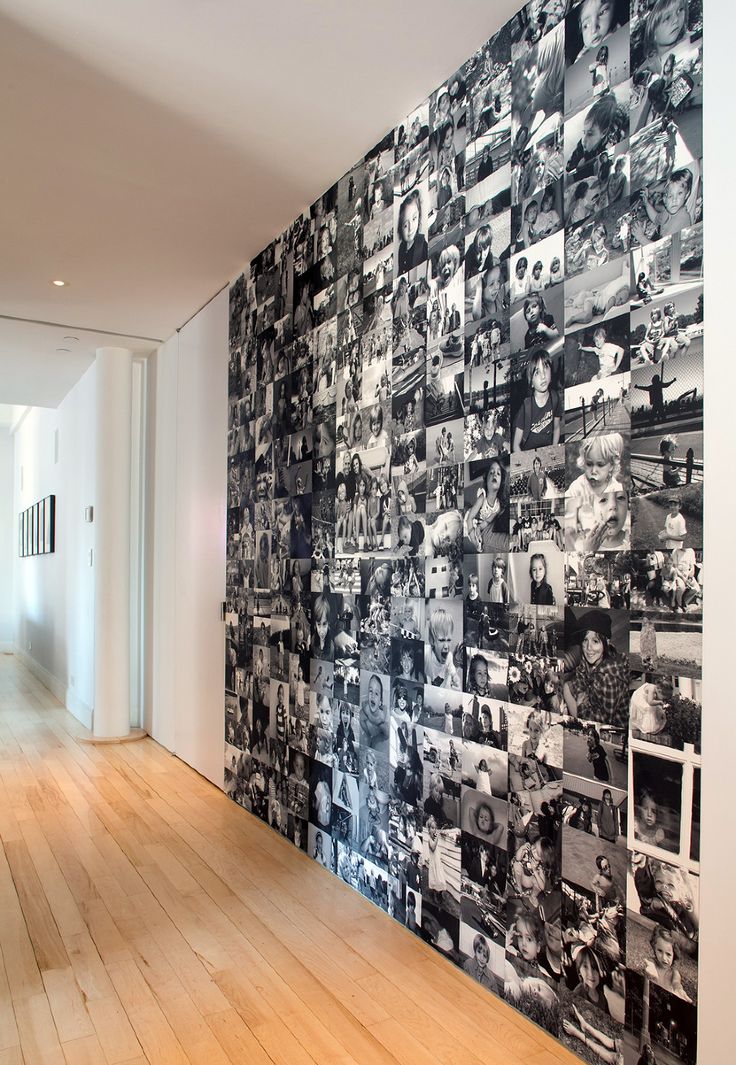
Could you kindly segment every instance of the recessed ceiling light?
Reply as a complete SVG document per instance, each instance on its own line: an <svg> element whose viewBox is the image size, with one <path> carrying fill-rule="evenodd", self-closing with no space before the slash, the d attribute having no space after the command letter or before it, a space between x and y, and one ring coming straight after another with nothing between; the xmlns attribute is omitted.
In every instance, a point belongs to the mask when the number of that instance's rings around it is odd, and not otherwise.
<svg viewBox="0 0 736 1065"><path fill-rule="evenodd" d="M57 279L52 281L52 285L59 287L64 287L67 283L63 280Z"/></svg>
<svg viewBox="0 0 736 1065"><path fill-rule="evenodd" d="M65 336L64 335L63 340L67 342L78 342L79 338L75 336Z"/></svg>
<svg viewBox="0 0 736 1065"><path fill-rule="evenodd" d="M71 352L69 348L62 347L58 347L57 349L56 347L56 352L67 353Z"/></svg>

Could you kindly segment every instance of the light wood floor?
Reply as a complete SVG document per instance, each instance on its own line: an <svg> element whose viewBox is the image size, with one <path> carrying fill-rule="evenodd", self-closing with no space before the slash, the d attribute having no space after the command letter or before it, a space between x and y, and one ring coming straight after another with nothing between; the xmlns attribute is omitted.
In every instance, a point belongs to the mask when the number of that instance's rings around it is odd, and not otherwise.
<svg viewBox="0 0 736 1065"><path fill-rule="evenodd" d="M502 1002L498 1001L366 901L223 796L218 790L150 739L132 745L92 747L76 742L83 729L12 655L0 657L0 1065L143 1065L228 1065L350 1065L366 1063L381 1065L580 1065L574 1057Z"/></svg>

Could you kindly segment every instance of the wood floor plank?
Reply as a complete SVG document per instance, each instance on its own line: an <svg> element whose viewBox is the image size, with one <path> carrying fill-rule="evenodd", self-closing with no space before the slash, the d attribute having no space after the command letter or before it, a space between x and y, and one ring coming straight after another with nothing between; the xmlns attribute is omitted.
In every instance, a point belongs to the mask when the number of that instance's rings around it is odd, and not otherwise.
<svg viewBox="0 0 736 1065"><path fill-rule="evenodd" d="M438 1065L484 1065L484 1061L466 1047L459 1043L457 1036L436 1023L433 1015L413 1002L409 1002L396 986L382 974L377 974L361 979L359 985L370 998L384 1005L392 1020L398 1024L427 1050L431 1050Z"/></svg>
<svg viewBox="0 0 736 1065"><path fill-rule="evenodd" d="M6 842L5 851L11 873L39 968L42 973L47 970L68 968L70 963L27 846L24 841Z"/></svg>
<svg viewBox="0 0 736 1065"><path fill-rule="evenodd" d="M561 1044L560 1044L553 1049L545 1048L538 1051L525 1060L525 1065L580 1065L580 1059Z"/></svg>
<svg viewBox="0 0 736 1065"><path fill-rule="evenodd" d="M0 947L13 1003L35 996L42 995L44 991L41 975L7 860L4 847L0 847Z"/></svg>
<svg viewBox="0 0 736 1065"><path fill-rule="evenodd" d="M114 993L112 984L106 968L97 950L89 931L77 935L71 936L65 941L71 964L75 974L75 978L89 1008L90 1003L97 999L105 999Z"/></svg>
<svg viewBox="0 0 736 1065"><path fill-rule="evenodd" d="M150 894L136 896L132 901L136 908L142 929L163 952L178 974L184 986L203 1016L228 1010L229 1004L210 975L201 958L192 951L184 938L163 908Z"/></svg>
<svg viewBox="0 0 736 1065"><path fill-rule="evenodd" d="M154 994L157 1003L177 1039L185 1051L192 1065L230 1065L230 1059L180 983L176 979L154 984L150 982L151 974L147 969L144 975Z"/></svg>
<svg viewBox="0 0 736 1065"><path fill-rule="evenodd" d="M233 1007L206 1016L206 1022L231 1061L235 1065L239 1062L248 1062L248 1065L273 1065L273 1060L252 1033L241 1016Z"/></svg>
<svg viewBox="0 0 736 1065"><path fill-rule="evenodd" d="M572 1065L578 1059L500 1000L492 997L421 942L242 810L194 771L147 738L138 744L96 747L78 743L85 730L13 656L0 656L0 1065L384 1065Z"/></svg>
<svg viewBox="0 0 736 1065"><path fill-rule="evenodd" d="M385 1009L366 995L356 983L338 971L322 948L314 946L310 954L299 954L299 940L287 949L270 930L263 926L257 916L234 901L235 905L227 906L227 912L232 922L222 928L223 940L233 942L238 932L237 955L256 950L255 957L267 963L276 978L282 979L299 1001L324 1020L330 1031L343 1046L357 1052L362 1048L367 1056L379 1053L374 1040L367 1035L368 1026L390 1017ZM208 906L208 896L203 893L199 896L190 896L190 903L203 909Z"/></svg>
<svg viewBox="0 0 736 1065"><path fill-rule="evenodd" d="M371 1033L382 1043L384 1047L396 1054L400 1062L411 1062L415 1065L437 1065L438 1059L435 1051L429 1049L421 1043L403 1026L392 1017L371 1026Z"/></svg>
<svg viewBox="0 0 736 1065"><path fill-rule="evenodd" d="M9 1050L19 1045L19 1037L12 1003L10 987L1 950L0 951L0 1050Z"/></svg>
<svg viewBox="0 0 736 1065"><path fill-rule="evenodd" d="M260 991L249 985L246 978L234 969L213 974L217 984L236 1009L275 1065L319 1065L319 1061L308 1053L276 1012L266 1001L259 1001Z"/></svg>
<svg viewBox="0 0 736 1065"><path fill-rule="evenodd" d="M6 842L23 838L21 827L16 818L12 809L9 793L2 775L2 770L0 766L0 842ZM2 749L2 738L0 735L0 749Z"/></svg>
<svg viewBox="0 0 736 1065"><path fill-rule="evenodd" d="M87 1003L87 1008L99 1041L102 1047L107 1065L120 1065L124 1062L141 1059L142 1049L126 1013L116 994L112 994L106 997L97 998Z"/></svg>
<svg viewBox="0 0 736 1065"><path fill-rule="evenodd" d="M62 1048L67 1065L100 1065L104 1060L104 1053L96 1035L92 1034L87 1036L79 1038L62 1043Z"/></svg>
<svg viewBox="0 0 736 1065"><path fill-rule="evenodd" d="M69 889L68 885L38 822L29 822L24 824L22 834L52 912L56 924L61 936L79 934L85 930L84 920Z"/></svg>
<svg viewBox="0 0 736 1065"><path fill-rule="evenodd" d="M65 1060L46 995L42 993L24 998L15 1004L15 1010L21 1046L25 1059L35 1065L65 1065Z"/></svg>
<svg viewBox="0 0 736 1065"><path fill-rule="evenodd" d="M85 1038L94 1035L94 1027L86 1008L84 998L75 979L73 970L70 968L49 970L43 973L44 986L59 1037L62 1043Z"/></svg>
<svg viewBox="0 0 736 1065"><path fill-rule="evenodd" d="M0 1050L0 1065L26 1065L20 1045L18 1044L13 1046Z"/></svg>
<svg viewBox="0 0 736 1065"><path fill-rule="evenodd" d="M153 1062L164 1062L168 1065L190 1065L184 1050L165 1017L134 961L129 960L109 965L111 980L146 1056Z"/></svg>

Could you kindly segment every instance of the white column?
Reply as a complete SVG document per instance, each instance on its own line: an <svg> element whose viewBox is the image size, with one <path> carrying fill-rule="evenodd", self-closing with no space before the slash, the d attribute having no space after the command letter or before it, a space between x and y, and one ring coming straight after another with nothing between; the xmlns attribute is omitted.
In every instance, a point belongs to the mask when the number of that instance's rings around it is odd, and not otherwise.
<svg viewBox="0 0 736 1065"><path fill-rule="evenodd" d="M95 537L95 692L93 720L94 739L126 738L129 734L131 707L130 675L131 636L130 553L132 352L126 348L104 347L96 351L96 482L94 513Z"/></svg>

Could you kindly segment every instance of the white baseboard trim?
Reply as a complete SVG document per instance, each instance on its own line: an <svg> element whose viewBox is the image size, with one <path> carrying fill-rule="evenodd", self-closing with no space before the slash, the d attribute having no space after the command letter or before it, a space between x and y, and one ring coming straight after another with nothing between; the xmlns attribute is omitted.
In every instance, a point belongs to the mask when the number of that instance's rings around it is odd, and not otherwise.
<svg viewBox="0 0 736 1065"><path fill-rule="evenodd" d="M15 653L24 666L64 705L66 701L66 685L40 663L32 656L16 645Z"/></svg>
<svg viewBox="0 0 736 1065"><path fill-rule="evenodd" d="M80 699L72 689L67 688L66 693L65 706L74 717L89 730L92 730L93 718L93 710L84 701Z"/></svg>
<svg viewBox="0 0 736 1065"><path fill-rule="evenodd" d="M93 710L79 698L73 690L67 687L62 681L43 666L34 658L16 645L12 650L22 663L66 708L84 726L91 729Z"/></svg>

